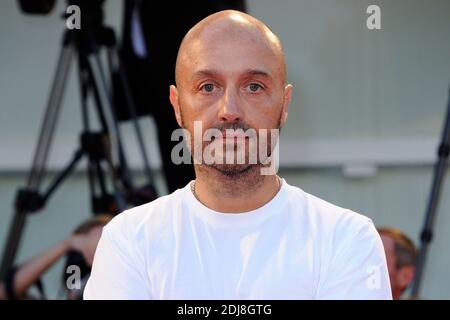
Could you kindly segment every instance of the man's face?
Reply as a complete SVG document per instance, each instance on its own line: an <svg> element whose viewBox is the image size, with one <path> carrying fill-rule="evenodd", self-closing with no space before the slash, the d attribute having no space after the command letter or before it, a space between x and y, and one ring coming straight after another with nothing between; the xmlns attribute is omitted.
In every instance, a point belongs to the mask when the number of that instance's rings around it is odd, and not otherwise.
<svg viewBox="0 0 450 320"><path fill-rule="evenodd" d="M230 36L217 40L206 41L198 40L194 42L185 56L178 77L177 88L171 87L171 101L174 106L179 124L190 132L194 138L194 121L201 121L203 133L210 128L216 128L223 132L225 137L225 129L255 129L257 133L262 129L277 129L284 124L287 117L287 107L290 100L291 86L286 86L283 71L283 65L272 49L261 43ZM243 165L214 165L220 171L231 168L236 171L242 171L249 167L247 163ZM216 141L212 143L233 144L236 151L236 138L225 138L221 141ZM202 146L203 150L211 142L204 142Z"/></svg>

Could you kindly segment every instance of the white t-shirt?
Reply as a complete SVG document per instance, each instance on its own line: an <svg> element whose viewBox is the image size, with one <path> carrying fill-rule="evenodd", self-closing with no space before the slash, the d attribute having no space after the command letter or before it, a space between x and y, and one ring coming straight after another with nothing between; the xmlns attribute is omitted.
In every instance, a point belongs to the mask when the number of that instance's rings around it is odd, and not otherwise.
<svg viewBox="0 0 450 320"><path fill-rule="evenodd" d="M84 292L84 299L321 299L392 299L391 292L382 242L371 220L359 214L333 205L288 184L283 180L281 189L273 199L262 207L249 212L236 214L216 212L206 207L193 196L189 185L157 200L126 211L115 217L104 229L95 256L91 275Z"/></svg>

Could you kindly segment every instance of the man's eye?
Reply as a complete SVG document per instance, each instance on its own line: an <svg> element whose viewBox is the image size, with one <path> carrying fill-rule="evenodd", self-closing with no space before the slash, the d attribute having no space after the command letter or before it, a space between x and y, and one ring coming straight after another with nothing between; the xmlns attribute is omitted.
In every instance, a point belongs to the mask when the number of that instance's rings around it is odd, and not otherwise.
<svg viewBox="0 0 450 320"><path fill-rule="evenodd" d="M209 93L214 91L214 84L206 84L202 86L201 89L202 91L207 92Z"/></svg>
<svg viewBox="0 0 450 320"><path fill-rule="evenodd" d="M247 87L250 92L257 92L259 91L264 88L259 84L255 83L252 83L247 86Z"/></svg>

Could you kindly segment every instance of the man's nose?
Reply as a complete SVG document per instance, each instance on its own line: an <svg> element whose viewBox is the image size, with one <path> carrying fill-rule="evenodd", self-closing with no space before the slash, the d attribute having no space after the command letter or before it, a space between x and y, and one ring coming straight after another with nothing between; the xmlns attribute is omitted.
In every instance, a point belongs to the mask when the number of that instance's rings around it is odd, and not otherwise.
<svg viewBox="0 0 450 320"><path fill-rule="evenodd" d="M233 89L227 89L220 102L219 119L224 122L234 122L238 121L242 119L242 111L239 105L239 100L238 93Z"/></svg>

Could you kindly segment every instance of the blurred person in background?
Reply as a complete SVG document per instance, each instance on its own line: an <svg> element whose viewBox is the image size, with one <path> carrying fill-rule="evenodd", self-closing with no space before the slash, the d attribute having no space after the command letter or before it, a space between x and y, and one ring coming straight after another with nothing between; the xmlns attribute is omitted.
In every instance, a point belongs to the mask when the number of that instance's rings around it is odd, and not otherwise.
<svg viewBox="0 0 450 320"><path fill-rule="evenodd" d="M393 299L400 299L403 294L409 286L413 279L415 274L415 267L417 255L417 251L415 246L411 239L400 230L396 228L386 227L378 228L385 250L389 275L391 284Z"/></svg>
<svg viewBox="0 0 450 320"><path fill-rule="evenodd" d="M65 289L68 299L81 299L84 286L89 276L96 248L98 243L104 226L111 220L113 216L108 214L100 214L87 220L78 226L70 236L51 248L42 252L20 266L14 267L6 274L4 281L0 282L0 300L46 299L45 291L41 281L42 275L63 257L66 257L65 267L63 271L63 281L62 285ZM71 273L67 273L68 267L72 265L78 266L80 275L80 288L71 290L66 287ZM29 293L31 287L36 286L40 294L40 297L35 297Z"/></svg>

